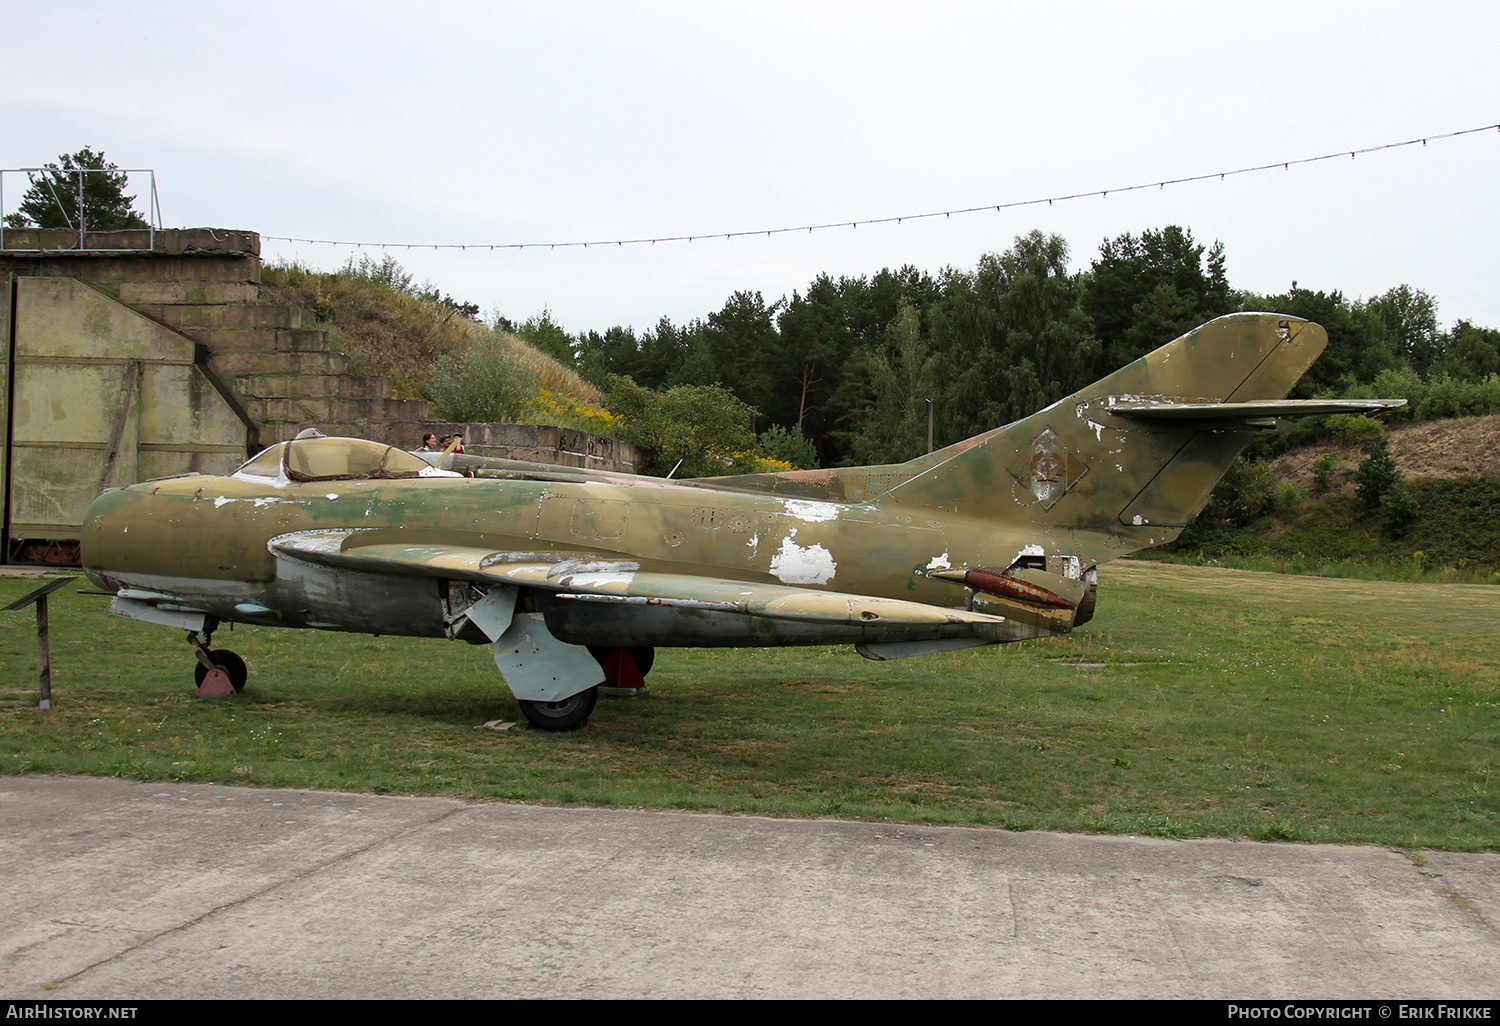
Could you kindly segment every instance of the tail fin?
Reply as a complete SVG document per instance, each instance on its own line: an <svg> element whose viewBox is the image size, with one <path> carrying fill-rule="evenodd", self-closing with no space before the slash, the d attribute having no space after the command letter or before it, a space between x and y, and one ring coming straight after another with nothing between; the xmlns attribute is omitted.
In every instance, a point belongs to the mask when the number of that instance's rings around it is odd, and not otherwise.
<svg viewBox="0 0 1500 1026"><path fill-rule="evenodd" d="M1268 426L1270 417L1296 412L1296 402L1269 403L1283 399L1324 348L1328 339L1322 326L1296 317L1266 313L1239 313L1213 320L1040 412L990 434L936 466L895 487L875 501L882 507L923 507L1029 530L1069 529L1105 534L1107 548L1118 554L1171 540L1206 504L1209 493L1258 428Z"/></svg>

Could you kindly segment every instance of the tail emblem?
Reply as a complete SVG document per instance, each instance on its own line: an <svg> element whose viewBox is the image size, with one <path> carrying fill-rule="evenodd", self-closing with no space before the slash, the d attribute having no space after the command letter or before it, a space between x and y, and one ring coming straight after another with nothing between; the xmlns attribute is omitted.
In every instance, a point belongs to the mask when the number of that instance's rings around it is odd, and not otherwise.
<svg viewBox="0 0 1500 1026"><path fill-rule="evenodd" d="M1029 472L1025 475L1016 475L1023 485L1028 485L1029 489L1045 510L1050 510L1087 471L1087 467L1076 453L1070 453L1051 429L1047 428L1032 442Z"/></svg>

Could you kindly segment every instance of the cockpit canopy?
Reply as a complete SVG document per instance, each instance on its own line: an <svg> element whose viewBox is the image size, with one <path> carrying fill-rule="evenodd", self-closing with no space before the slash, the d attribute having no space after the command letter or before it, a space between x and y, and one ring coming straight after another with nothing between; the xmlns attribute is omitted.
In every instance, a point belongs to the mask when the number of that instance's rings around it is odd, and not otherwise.
<svg viewBox="0 0 1500 1026"><path fill-rule="evenodd" d="M336 437L309 437L276 444L266 449L240 467L235 473L265 478L284 478L297 482L346 480L415 478L431 472L426 461L400 448L364 439Z"/></svg>

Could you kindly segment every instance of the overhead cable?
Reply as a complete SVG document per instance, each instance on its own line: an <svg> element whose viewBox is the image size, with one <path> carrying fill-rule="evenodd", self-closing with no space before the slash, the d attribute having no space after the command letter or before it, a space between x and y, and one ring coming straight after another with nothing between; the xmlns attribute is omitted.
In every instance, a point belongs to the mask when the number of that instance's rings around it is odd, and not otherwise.
<svg viewBox="0 0 1500 1026"><path fill-rule="evenodd" d="M680 235L585 241L510 243L414 243L332 240L262 235L264 240L362 248L456 250L512 250L578 248L634 245L775 235L895 223L1033 206L1097 197L1106 198L1113 193L1124 193L1231 177L1348 157L1374 153L1490 131L1500 131L1500 123L1476 128L1415 138L1352 150L1342 150L1317 156L1285 160L1230 170L1173 178L1133 185L906 215L829 222L789 227Z"/></svg>

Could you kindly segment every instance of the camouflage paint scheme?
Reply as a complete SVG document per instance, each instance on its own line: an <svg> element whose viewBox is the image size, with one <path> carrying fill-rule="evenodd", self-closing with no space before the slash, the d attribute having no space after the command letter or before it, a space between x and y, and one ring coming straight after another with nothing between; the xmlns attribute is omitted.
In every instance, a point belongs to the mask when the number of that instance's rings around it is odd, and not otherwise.
<svg viewBox="0 0 1500 1026"><path fill-rule="evenodd" d="M459 459L475 478L444 474L375 442L315 438L275 446L230 477L181 476L107 492L90 507L83 529L84 567L93 581L116 595L111 611L197 631L228 621L494 642L497 664L532 720L566 729L586 717L604 672L577 644L636 652L660 646L854 644L870 658L888 658L1065 633L1092 616L1098 567L1119 556L1176 539L1244 445L1282 415L1385 408L1398 403L1283 400L1327 343L1321 326L1286 315L1252 313L1220 317L1032 416L901 465L678 481L493 460Z"/></svg>

